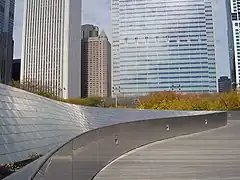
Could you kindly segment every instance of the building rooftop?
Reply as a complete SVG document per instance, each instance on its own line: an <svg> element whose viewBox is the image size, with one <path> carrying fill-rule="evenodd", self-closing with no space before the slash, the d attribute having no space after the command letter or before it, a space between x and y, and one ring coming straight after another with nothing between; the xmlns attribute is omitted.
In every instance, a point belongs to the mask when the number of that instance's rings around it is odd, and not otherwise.
<svg viewBox="0 0 240 180"><path fill-rule="evenodd" d="M101 38L108 38L104 30L102 30L99 36Z"/></svg>

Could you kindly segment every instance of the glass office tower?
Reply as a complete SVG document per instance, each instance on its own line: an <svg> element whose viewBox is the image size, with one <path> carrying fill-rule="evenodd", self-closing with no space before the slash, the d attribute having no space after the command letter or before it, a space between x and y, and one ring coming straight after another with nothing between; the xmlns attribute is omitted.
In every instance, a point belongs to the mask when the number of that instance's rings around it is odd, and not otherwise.
<svg viewBox="0 0 240 180"><path fill-rule="evenodd" d="M0 0L0 83L10 84L11 82L11 72L13 56L13 30L14 14L15 0Z"/></svg>
<svg viewBox="0 0 240 180"><path fill-rule="evenodd" d="M217 92L216 75L215 52L214 29L214 23L212 5L212 0L156 0L152 1L146 0L130 1L124 0L112 0L112 28L113 50L112 54L113 60L113 86L120 88L120 93L124 95L144 95L151 92L168 91L195 92Z"/></svg>

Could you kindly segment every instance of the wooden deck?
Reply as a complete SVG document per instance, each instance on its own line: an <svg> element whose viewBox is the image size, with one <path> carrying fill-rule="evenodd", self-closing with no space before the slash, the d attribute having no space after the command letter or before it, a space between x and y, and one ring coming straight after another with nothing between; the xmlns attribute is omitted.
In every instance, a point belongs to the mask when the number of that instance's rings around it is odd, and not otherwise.
<svg viewBox="0 0 240 180"><path fill-rule="evenodd" d="M137 149L122 156L110 164L99 173L94 179L97 180L170 180L240 180L240 121L229 121L228 125L224 127L196 134L179 137L158 142Z"/></svg>

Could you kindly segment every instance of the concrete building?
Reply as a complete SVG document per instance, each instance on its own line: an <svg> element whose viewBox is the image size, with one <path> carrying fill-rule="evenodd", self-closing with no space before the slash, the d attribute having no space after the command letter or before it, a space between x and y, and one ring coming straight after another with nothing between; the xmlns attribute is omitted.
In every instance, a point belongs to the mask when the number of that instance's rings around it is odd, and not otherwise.
<svg viewBox="0 0 240 180"><path fill-rule="evenodd" d="M112 46L113 68L113 87L120 87L120 92L125 95L144 95L153 92L164 91L168 91L172 89L183 92L201 92L208 93L217 92L217 80L216 61L221 59L227 62L229 70L230 68L229 62L230 58L230 54L228 50L228 42L224 42L224 40L228 41L228 28L226 11L227 1L223 3L219 3L215 0L172 0L138 1L132 2L128 1L112 0L112 38L113 42ZM221 18L223 22L218 27L215 22ZM213 8L217 3L220 7L217 9ZM215 38L221 36L223 40Z"/></svg>
<svg viewBox="0 0 240 180"><path fill-rule="evenodd" d="M96 26L89 24L84 24L86 25L82 25L82 39L88 39L90 37L98 37L99 32L99 28Z"/></svg>
<svg viewBox="0 0 240 180"><path fill-rule="evenodd" d="M12 78L11 72L13 56L13 30L14 16L15 0L0 0L0 83L9 84L11 84L11 76Z"/></svg>
<svg viewBox="0 0 240 180"><path fill-rule="evenodd" d="M21 63L21 59L14 59L12 63L12 80L16 81L20 81L20 75Z"/></svg>
<svg viewBox="0 0 240 180"><path fill-rule="evenodd" d="M21 77L21 81L28 80L39 83L40 85L49 89L57 95L63 98L71 98L80 97L81 93L81 0L70 0L66 1L62 0L54 1L25 0L22 49Z"/></svg>
<svg viewBox="0 0 240 180"><path fill-rule="evenodd" d="M226 92L227 92L231 91L232 87L232 84L231 79L226 76L221 76L218 80L218 85L219 93Z"/></svg>
<svg viewBox="0 0 240 180"><path fill-rule="evenodd" d="M111 46L106 35L104 31L102 31L99 36L97 31L92 31L92 36L88 37L88 39L85 35L85 39L82 39L82 97L84 97L97 96L106 97L111 95Z"/></svg>

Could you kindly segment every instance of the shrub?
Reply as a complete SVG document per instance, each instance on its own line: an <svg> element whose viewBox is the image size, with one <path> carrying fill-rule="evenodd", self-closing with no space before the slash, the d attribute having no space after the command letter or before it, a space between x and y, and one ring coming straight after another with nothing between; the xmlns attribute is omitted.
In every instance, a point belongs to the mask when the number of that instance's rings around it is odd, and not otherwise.
<svg viewBox="0 0 240 180"><path fill-rule="evenodd" d="M140 100L138 104L138 108L141 109L147 109L168 110L239 110L240 108L240 96L239 92L235 91L231 91L231 92L219 94L189 94L191 93L186 94L171 92L165 92L153 93L147 96L140 98Z"/></svg>
<svg viewBox="0 0 240 180"><path fill-rule="evenodd" d="M87 98L75 98L64 100L64 102L65 102L78 105L89 106L97 107L102 106L103 108L104 104L104 99L101 97L89 97Z"/></svg>

